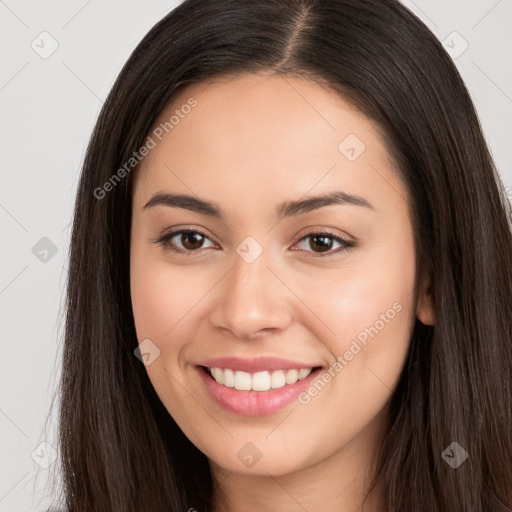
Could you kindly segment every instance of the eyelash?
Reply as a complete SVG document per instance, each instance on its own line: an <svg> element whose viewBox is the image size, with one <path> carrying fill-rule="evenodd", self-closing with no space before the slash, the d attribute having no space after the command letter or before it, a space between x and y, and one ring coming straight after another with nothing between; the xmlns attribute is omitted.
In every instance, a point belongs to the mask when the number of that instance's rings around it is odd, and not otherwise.
<svg viewBox="0 0 512 512"><path fill-rule="evenodd" d="M186 229L181 229L167 234L158 239L152 240L152 242L162 246L165 250L170 250L175 253L182 254L186 256L195 256L202 249L192 250L183 250L174 248L170 242L171 239L178 235L185 233L193 233L198 234L205 238L210 239L207 235L198 230ZM303 240L316 235L320 235L327 236L340 243L342 247L335 250L331 250L324 253L310 253L315 257L330 257L342 252L349 252L355 245L355 244L329 232L320 231L322 232L313 231L304 235L297 243L299 243Z"/></svg>

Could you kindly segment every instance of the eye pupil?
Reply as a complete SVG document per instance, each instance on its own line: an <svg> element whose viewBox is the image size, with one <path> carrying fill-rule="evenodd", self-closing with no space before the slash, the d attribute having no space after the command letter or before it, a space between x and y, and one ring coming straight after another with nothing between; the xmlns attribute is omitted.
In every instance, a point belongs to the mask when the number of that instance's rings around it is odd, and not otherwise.
<svg viewBox="0 0 512 512"><path fill-rule="evenodd" d="M181 235L181 242L185 248L190 250L200 249L203 242L204 237L200 233L194 232L183 232Z"/></svg>
<svg viewBox="0 0 512 512"><path fill-rule="evenodd" d="M323 250L325 249L330 250L333 244L333 242L332 237L321 234L317 235L315 235L311 236L310 241L310 247L314 250L315 250L315 246L319 247L322 251Z"/></svg>

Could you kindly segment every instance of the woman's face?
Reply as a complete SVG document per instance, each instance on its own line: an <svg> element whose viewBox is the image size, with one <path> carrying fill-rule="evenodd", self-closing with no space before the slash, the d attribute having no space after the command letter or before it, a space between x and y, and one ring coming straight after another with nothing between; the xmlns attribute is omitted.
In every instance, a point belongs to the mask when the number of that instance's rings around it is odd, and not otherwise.
<svg viewBox="0 0 512 512"><path fill-rule="evenodd" d="M416 283L416 261L408 196L374 123L333 93L310 81L272 76L246 75L190 85L177 95L155 123L147 143L148 153L134 177L131 241L131 292L137 335L150 380L166 408L185 434L217 466L240 473L281 475L305 468L342 453L356 458L372 449L385 421L388 403L404 365L416 314L424 321L433 321L428 281ZM203 367L211 366L218 383Z"/></svg>

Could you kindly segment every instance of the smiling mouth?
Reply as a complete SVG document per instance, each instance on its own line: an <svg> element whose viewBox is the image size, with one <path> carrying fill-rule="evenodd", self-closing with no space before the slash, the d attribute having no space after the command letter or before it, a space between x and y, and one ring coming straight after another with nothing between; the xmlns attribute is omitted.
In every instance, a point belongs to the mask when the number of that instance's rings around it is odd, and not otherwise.
<svg viewBox="0 0 512 512"><path fill-rule="evenodd" d="M319 366L308 368L302 368L296 369L263 371L252 373L224 368L201 366L201 368L211 379L228 388L232 388L241 391L268 391L272 389L277 389L294 384L298 381L306 378L312 373L323 368Z"/></svg>

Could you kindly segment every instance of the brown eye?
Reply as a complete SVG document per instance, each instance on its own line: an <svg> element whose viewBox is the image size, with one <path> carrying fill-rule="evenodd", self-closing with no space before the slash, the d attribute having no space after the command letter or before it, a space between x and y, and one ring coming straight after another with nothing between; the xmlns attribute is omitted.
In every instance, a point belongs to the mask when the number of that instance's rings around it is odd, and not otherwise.
<svg viewBox="0 0 512 512"><path fill-rule="evenodd" d="M161 245L166 249L179 253L189 255L199 251L201 249L205 248L204 244L207 240L211 241L205 234L195 230L179 230L167 234L154 242Z"/></svg>
<svg viewBox="0 0 512 512"><path fill-rule="evenodd" d="M301 249L307 252L312 252L314 256L332 256L336 254L350 249L350 248L355 246L355 244L335 235L328 233L314 232L316 233L311 233L303 237L298 243L303 245ZM335 244L339 244L339 247L332 249ZM309 243L305 242L309 239Z"/></svg>
<svg viewBox="0 0 512 512"><path fill-rule="evenodd" d="M197 232L190 231L186 232L182 232L179 240L185 249L190 250L195 250L200 249L204 241L204 236Z"/></svg>
<svg viewBox="0 0 512 512"><path fill-rule="evenodd" d="M309 243L310 248L314 250L314 251L318 251L322 252L325 250L330 250L333 245L333 241L332 237L323 235L322 233L317 235L313 235L309 237L310 242Z"/></svg>

